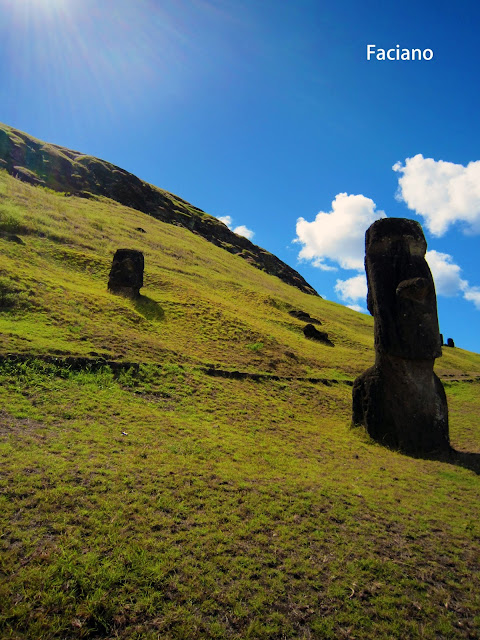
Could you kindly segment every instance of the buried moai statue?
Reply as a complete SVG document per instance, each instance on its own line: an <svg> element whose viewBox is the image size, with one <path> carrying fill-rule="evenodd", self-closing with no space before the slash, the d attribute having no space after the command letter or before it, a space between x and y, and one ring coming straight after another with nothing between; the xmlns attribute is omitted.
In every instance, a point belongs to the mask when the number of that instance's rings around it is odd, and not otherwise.
<svg viewBox="0 0 480 640"><path fill-rule="evenodd" d="M133 298L139 297L140 288L143 287L144 257L141 251L130 249L118 249L114 256L108 282L108 288L111 292L127 296Z"/></svg>
<svg viewBox="0 0 480 640"><path fill-rule="evenodd" d="M375 321L375 364L355 380L353 388L353 424L364 425L372 438L386 445L413 454L427 454L436 451L449 451L448 412L446 397L442 384L433 371L434 360L442 354L438 323L435 288L430 270L425 259L426 243L421 226L415 221L399 218L386 218L374 222L366 232L366 250L365 263L368 287L367 306Z"/></svg>

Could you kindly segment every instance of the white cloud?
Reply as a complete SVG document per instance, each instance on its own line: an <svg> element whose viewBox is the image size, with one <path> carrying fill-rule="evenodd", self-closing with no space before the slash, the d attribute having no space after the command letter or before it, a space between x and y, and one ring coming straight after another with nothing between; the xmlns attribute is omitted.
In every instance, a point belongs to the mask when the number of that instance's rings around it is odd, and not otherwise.
<svg viewBox="0 0 480 640"><path fill-rule="evenodd" d="M362 195L348 195L344 192L336 195L330 212L319 212L314 221L310 222L301 217L297 220L296 229L297 236L294 241L303 245L298 258L312 261L313 265L323 270L331 271L337 269L334 265L324 262L337 263L341 268L348 269L363 270L365 239L365 230L377 219L386 217L384 212L376 209L374 201Z"/></svg>
<svg viewBox="0 0 480 640"><path fill-rule="evenodd" d="M312 223L300 217L296 226L297 236L294 241L303 245L299 255L299 259L310 260L314 266L326 271L335 271L339 268L356 270L359 274L345 280L337 279L335 289L337 295L348 307L360 312L368 313L358 302L367 299L367 284L364 272L365 230L376 220L387 217L384 212L376 209L374 201L362 195L349 195L341 193L336 195L330 212L319 212ZM438 162L418 155L406 160L405 168L398 162L393 169L403 174L399 181L399 197L404 198L409 207L415 201L418 205L417 212L424 216L432 233L445 230L456 219L470 223L470 229L480 228L480 161L464 167L450 163ZM462 295L464 299L473 302L480 311L480 287L470 286L469 282L461 277L461 268L450 255L431 250L425 254L435 281L437 295L450 296ZM478 197L478 211L476 216L464 213L463 218L451 216L451 208L455 205L458 211ZM424 213L435 202L440 215ZM445 208L445 197L447 193L451 203ZM475 171L479 171L477 180Z"/></svg>
<svg viewBox="0 0 480 640"><path fill-rule="evenodd" d="M351 304L353 305L347 305L347 308L351 309L358 312L368 314L368 313L367 309L364 308L359 305L355 304Z"/></svg>
<svg viewBox="0 0 480 640"><path fill-rule="evenodd" d="M366 277L363 273L345 280L338 279L335 286L335 290L337 294L343 301L351 303L352 305L359 306L355 304L357 300L361 299L365 300L367 295L367 286Z"/></svg>
<svg viewBox="0 0 480 640"><path fill-rule="evenodd" d="M476 308L480 310L480 288L475 286L470 286L469 282L460 277L461 267L453 262L452 256L432 250L426 253L426 258L432 272L435 283L436 291L438 295L449 296L454 296L462 294L465 300L473 302Z"/></svg>
<svg viewBox="0 0 480 640"><path fill-rule="evenodd" d="M255 235L253 231L249 229L244 225L236 226L233 230L233 232L241 236L243 236L250 240L252 239L254 235Z"/></svg>
<svg viewBox="0 0 480 640"><path fill-rule="evenodd" d="M473 233L480 233L480 160L469 163L466 167L462 165L443 161L436 161L431 158L425 158L420 154L405 160L405 166L398 162L391 168L400 174L397 199L406 203L409 209L413 210L425 219L427 227L432 234L440 236L446 232L449 226L456 222L462 222L466 224L466 231Z"/></svg>
<svg viewBox="0 0 480 640"><path fill-rule="evenodd" d="M426 259L430 267L435 283L436 291L438 295L449 296L454 296L468 287L468 282L460 277L461 267L453 262L453 258L448 254L438 252L434 250L431 250L426 253Z"/></svg>
<svg viewBox="0 0 480 640"><path fill-rule="evenodd" d="M464 299L473 302L480 311L480 287L470 286L469 282L461 277L461 267L454 262L451 255L431 250L426 253L426 259L430 267L434 280L437 295L449 297L463 295ZM335 287L335 291L340 299L347 304L349 308L366 313L365 309L357 303L361 300L365 300L367 295L367 283L365 274L360 274L345 280L337 279Z"/></svg>
<svg viewBox="0 0 480 640"><path fill-rule="evenodd" d="M477 309L480 310L480 288L478 287L469 287L468 289L464 291L464 298L469 301L473 302Z"/></svg>
<svg viewBox="0 0 480 640"><path fill-rule="evenodd" d="M216 218L224 223L231 230L238 235L245 237L250 240L254 237L255 233L250 229L249 229L244 225L239 225L232 229L233 225L233 218L228 215L226 216L220 216Z"/></svg>
<svg viewBox="0 0 480 640"><path fill-rule="evenodd" d="M218 219L219 220L225 224L226 226L230 228L232 224L233 220L232 217L227 215L228 216L219 216Z"/></svg>

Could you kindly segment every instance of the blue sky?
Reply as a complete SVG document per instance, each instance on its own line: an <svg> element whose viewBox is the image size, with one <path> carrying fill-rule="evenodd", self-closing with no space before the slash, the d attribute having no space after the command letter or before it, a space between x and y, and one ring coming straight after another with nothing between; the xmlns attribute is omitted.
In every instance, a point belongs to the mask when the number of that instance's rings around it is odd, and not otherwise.
<svg viewBox="0 0 480 640"><path fill-rule="evenodd" d="M339 0L0 0L0 120L42 139L109 160L157 186L172 191L244 233L254 232L253 240L295 267L326 298L364 310L365 287L362 266L364 228L381 215L415 218L422 223L428 243L428 257L436 282L441 332L462 347L480 353L479 321L480 317L480 102L478 33L480 22L480 3L471 1L390 2ZM382 48L432 49L434 55L431 61L366 61L366 44Z"/></svg>

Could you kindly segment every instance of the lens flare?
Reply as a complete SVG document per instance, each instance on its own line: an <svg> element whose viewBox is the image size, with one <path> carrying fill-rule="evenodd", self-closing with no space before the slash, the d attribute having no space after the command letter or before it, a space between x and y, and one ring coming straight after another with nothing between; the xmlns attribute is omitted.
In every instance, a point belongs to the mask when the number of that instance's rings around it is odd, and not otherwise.
<svg viewBox="0 0 480 640"><path fill-rule="evenodd" d="M154 85L165 99L195 82L195 71L201 63L204 41L199 35L202 21L209 15L208 4L189 0L189 8L196 7L197 13L184 11L186 0L167 0L161 3L149 0L51 0L0 0L2 19L0 30L6 52L5 62L17 77L31 84L54 111L60 105L71 110L72 118L77 117L82 108L114 114L120 100L123 108L134 109Z"/></svg>

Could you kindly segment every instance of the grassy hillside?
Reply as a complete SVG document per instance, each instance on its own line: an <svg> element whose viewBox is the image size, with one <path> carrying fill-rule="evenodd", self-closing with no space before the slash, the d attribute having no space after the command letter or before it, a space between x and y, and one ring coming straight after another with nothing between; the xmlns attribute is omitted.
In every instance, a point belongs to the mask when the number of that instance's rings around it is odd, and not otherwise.
<svg viewBox="0 0 480 640"><path fill-rule="evenodd" d="M451 461L413 459L370 442L360 430L350 428L351 380L373 362L373 319L293 288L185 229L164 223L102 197L84 200L24 184L0 170L0 515L1 521L0 637L7 639L100 638L145 639L242 638L480 638L480 524L478 519L480 455L480 355L447 348L435 368L445 383L449 403L452 443L459 453ZM109 294L106 287L113 252L120 247L139 249L145 253L145 286L138 302ZM335 347L304 339L301 322L288 313L299 308L321 321Z"/></svg>
<svg viewBox="0 0 480 640"><path fill-rule="evenodd" d="M145 182L136 176L106 161L69 149L41 141L21 131L0 123L0 169L5 169L9 174L30 184L43 186L58 192L90 199L97 196L107 197L121 204L150 215L159 220L188 229L227 251L241 257L258 268L273 275L309 294L318 295L299 273L272 254L232 231L221 221L175 195Z"/></svg>

